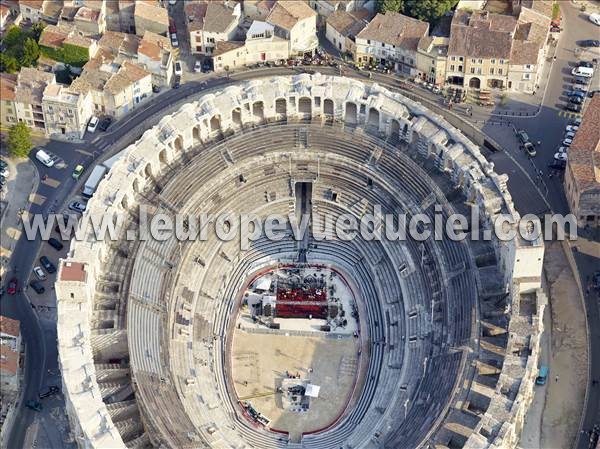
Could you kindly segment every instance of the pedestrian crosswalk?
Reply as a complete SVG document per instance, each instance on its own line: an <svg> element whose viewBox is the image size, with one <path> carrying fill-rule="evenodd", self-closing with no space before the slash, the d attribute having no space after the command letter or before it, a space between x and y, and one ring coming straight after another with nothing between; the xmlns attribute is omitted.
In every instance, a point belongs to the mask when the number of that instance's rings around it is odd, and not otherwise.
<svg viewBox="0 0 600 449"><path fill-rule="evenodd" d="M559 116L569 118L576 118L581 117L581 114L579 113L568 111L560 110L558 113Z"/></svg>

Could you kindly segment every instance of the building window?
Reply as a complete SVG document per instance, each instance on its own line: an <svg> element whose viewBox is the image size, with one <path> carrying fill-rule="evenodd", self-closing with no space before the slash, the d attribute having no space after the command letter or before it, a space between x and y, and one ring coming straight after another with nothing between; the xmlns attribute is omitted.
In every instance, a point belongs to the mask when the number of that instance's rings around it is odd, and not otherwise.
<svg viewBox="0 0 600 449"><path fill-rule="evenodd" d="M503 74L503 69L501 68L498 69L498 74L501 75Z"/></svg>
<svg viewBox="0 0 600 449"><path fill-rule="evenodd" d="M490 68L490 75L493 75L494 73L494 68L492 68L494 67Z"/></svg>
<svg viewBox="0 0 600 449"><path fill-rule="evenodd" d="M504 60L502 59L500 59L499 62L500 64L504 64Z"/></svg>
<svg viewBox="0 0 600 449"><path fill-rule="evenodd" d="M481 75L482 73L482 69L481 68L477 68L477 74Z"/></svg>
<svg viewBox="0 0 600 449"><path fill-rule="evenodd" d="M482 59L479 59L478 62L480 64L482 64L483 60L482 62Z"/></svg>
<svg viewBox="0 0 600 449"><path fill-rule="evenodd" d="M531 70L532 69L532 65L530 64L528 64L525 66L527 70Z"/></svg>
<svg viewBox="0 0 600 449"><path fill-rule="evenodd" d="M470 72L471 70L471 74L475 74L475 68L471 67Z"/></svg>
<svg viewBox="0 0 600 449"><path fill-rule="evenodd" d="M476 61L473 57L471 60L471 64L472 62L473 64L477 62Z"/></svg>
<svg viewBox="0 0 600 449"><path fill-rule="evenodd" d="M528 80L530 80L531 79L531 75L528 73L526 73L523 75L523 79Z"/></svg>
<svg viewBox="0 0 600 449"><path fill-rule="evenodd" d="M371 41L369 40L367 40L367 44L370 45L371 43Z"/></svg>
<svg viewBox="0 0 600 449"><path fill-rule="evenodd" d="M455 56L452 56L451 59L451 61L455 61Z"/></svg>
<svg viewBox="0 0 600 449"><path fill-rule="evenodd" d="M463 71L463 66L461 65L458 66L458 71L461 72Z"/></svg>
<svg viewBox="0 0 600 449"><path fill-rule="evenodd" d="M463 57L461 55L459 58L460 63L461 62L463 61Z"/></svg>
<svg viewBox="0 0 600 449"><path fill-rule="evenodd" d="M382 42L381 45L382 48L385 47L385 43Z"/></svg>
<svg viewBox="0 0 600 449"><path fill-rule="evenodd" d="M490 62L491 64L495 64L496 62L496 60L495 59L491 59Z"/></svg>

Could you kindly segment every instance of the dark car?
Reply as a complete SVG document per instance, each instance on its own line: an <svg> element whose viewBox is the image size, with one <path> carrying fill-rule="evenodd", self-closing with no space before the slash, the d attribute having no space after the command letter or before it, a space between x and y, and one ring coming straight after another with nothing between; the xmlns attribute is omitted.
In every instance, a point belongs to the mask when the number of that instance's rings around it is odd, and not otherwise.
<svg viewBox="0 0 600 449"><path fill-rule="evenodd" d="M160 86L156 85L153 85L152 88L153 93L159 93L161 90Z"/></svg>
<svg viewBox="0 0 600 449"><path fill-rule="evenodd" d="M579 46L584 47L600 47L600 40L589 39L591 40L587 40L579 41L578 44Z"/></svg>
<svg viewBox="0 0 600 449"><path fill-rule="evenodd" d="M576 104L580 104L583 102L583 98L579 96L570 96L569 98L569 102L572 103Z"/></svg>
<svg viewBox="0 0 600 449"><path fill-rule="evenodd" d="M548 167L555 170L565 170L567 162L568 161L562 160L554 160L550 165L549 163Z"/></svg>
<svg viewBox="0 0 600 449"><path fill-rule="evenodd" d="M58 239L54 238L50 238L48 241L48 244L58 251L62 250L64 246L63 245Z"/></svg>
<svg viewBox="0 0 600 449"><path fill-rule="evenodd" d="M37 401L31 400L30 400L25 403L26 407L35 411L39 412L43 409L42 404Z"/></svg>
<svg viewBox="0 0 600 449"><path fill-rule="evenodd" d="M9 281L7 289L7 293L10 295L15 295L17 291L18 286L18 282L17 278L12 277Z"/></svg>
<svg viewBox="0 0 600 449"><path fill-rule="evenodd" d="M204 60L202 63L202 72L205 73L211 72L213 69L213 65L211 60L209 59L204 59Z"/></svg>
<svg viewBox="0 0 600 449"><path fill-rule="evenodd" d="M54 264L49 260L47 256L41 256L39 260L42 265L47 272L50 273L54 273L56 272L56 268Z"/></svg>
<svg viewBox="0 0 600 449"><path fill-rule="evenodd" d="M45 398L51 396L60 392L60 388L57 386L50 386L40 391L39 395L38 395L40 399L44 399Z"/></svg>
<svg viewBox="0 0 600 449"><path fill-rule="evenodd" d="M99 126L98 126L101 131L107 131L107 130L110 126L112 122L112 119L109 117L104 117L100 122Z"/></svg>
<svg viewBox="0 0 600 449"><path fill-rule="evenodd" d="M177 76L176 76L174 80L173 88L176 89L178 89L180 87L181 81L181 77Z"/></svg>
<svg viewBox="0 0 600 449"><path fill-rule="evenodd" d="M578 67L594 68L593 67L593 63L588 61L580 61L578 65Z"/></svg>
<svg viewBox="0 0 600 449"><path fill-rule="evenodd" d="M29 284L32 288L37 294L41 294L45 292L45 289L41 282L37 281L31 281Z"/></svg>
<svg viewBox="0 0 600 449"><path fill-rule="evenodd" d="M588 80L585 78L580 77L576 77L572 79L572 84L581 85L586 85L588 84Z"/></svg>
<svg viewBox="0 0 600 449"><path fill-rule="evenodd" d="M530 140L529 137L524 130L521 130L517 131L517 136L521 143L524 144Z"/></svg>
<svg viewBox="0 0 600 449"><path fill-rule="evenodd" d="M579 113L582 109L582 106L579 104L570 103L566 105L566 109L570 111Z"/></svg>
<svg viewBox="0 0 600 449"><path fill-rule="evenodd" d="M582 91L575 90L567 92L567 96L570 97L577 97L584 98L586 95L585 91Z"/></svg>

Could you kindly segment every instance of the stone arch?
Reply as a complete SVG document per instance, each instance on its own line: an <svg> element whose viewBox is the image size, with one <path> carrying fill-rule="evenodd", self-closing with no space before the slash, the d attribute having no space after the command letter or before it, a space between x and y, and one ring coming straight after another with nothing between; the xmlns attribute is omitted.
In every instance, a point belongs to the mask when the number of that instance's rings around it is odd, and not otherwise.
<svg viewBox="0 0 600 449"><path fill-rule="evenodd" d="M379 128L380 113L378 112L380 111L375 108L370 108L369 110L367 122L368 125L375 126Z"/></svg>
<svg viewBox="0 0 600 449"><path fill-rule="evenodd" d="M237 107L232 110L232 121L234 125L235 126L242 126L241 108Z"/></svg>
<svg viewBox="0 0 600 449"><path fill-rule="evenodd" d="M412 134L412 138L411 143L415 144L416 143L419 141L420 137L419 133L417 132L413 132Z"/></svg>
<svg viewBox="0 0 600 449"><path fill-rule="evenodd" d="M221 121L220 119L220 115L216 114L210 120L210 131L212 132L220 130L220 125Z"/></svg>
<svg viewBox="0 0 600 449"><path fill-rule="evenodd" d="M333 100L329 99L325 99L324 102L323 106L323 110L325 115L329 115L333 116L334 114L334 104Z"/></svg>
<svg viewBox="0 0 600 449"><path fill-rule="evenodd" d="M280 98L275 100L275 111L277 114L281 114L286 115L287 113L287 102L285 98Z"/></svg>
<svg viewBox="0 0 600 449"><path fill-rule="evenodd" d="M469 80L469 86L470 88L479 89L481 86L481 82L480 78L476 77L474 77Z"/></svg>
<svg viewBox="0 0 600 449"><path fill-rule="evenodd" d="M357 122L357 106L355 103L351 102L347 102L345 108L345 122L349 124L356 124Z"/></svg>
<svg viewBox="0 0 600 449"><path fill-rule="evenodd" d="M201 141L200 125L197 125L193 127L192 132L192 136L194 143L200 143Z"/></svg>
<svg viewBox="0 0 600 449"><path fill-rule="evenodd" d="M153 176L153 170L151 164L152 163L147 163L147 164L144 169L144 174L146 178L152 178Z"/></svg>
<svg viewBox="0 0 600 449"><path fill-rule="evenodd" d="M129 208L129 200L127 195L124 195L121 201L121 205L123 209L128 210Z"/></svg>
<svg viewBox="0 0 600 449"><path fill-rule="evenodd" d="M312 113L312 102L311 98L307 97L301 97L299 100L298 107L298 111L300 114L311 115Z"/></svg>
<svg viewBox="0 0 600 449"><path fill-rule="evenodd" d="M398 137L400 132L400 124L398 120L392 118L391 123L390 133L392 137Z"/></svg>
<svg viewBox="0 0 600 449"><path fill-rule="evenodd" d="M263 101L258 101L253 104L252 109L252 115L254 120L256 121L260 121L264 120L264 105Z"/></svg>
<svg viewBox="0 0 600 449"><path fill-rule="evenodd" d="M183 150L183 139L181 135L178 135L174 141L174 149L179 152Z"/></svg>
<svg viewBox="0 0 600 449"><path fill-rule="evenodd" d="M168 161L166 149L162 149L159 153L159 161L161 165L167 165L168 163ZM176 145L177 147L177 144Z"/></svg>
<svg viewBox="0 0 600 449"><path fill-rule="evenodd" d="M140 190L139 179L136 177L133 182L132 185L132 187L135 194L140 193Z"/></svg>

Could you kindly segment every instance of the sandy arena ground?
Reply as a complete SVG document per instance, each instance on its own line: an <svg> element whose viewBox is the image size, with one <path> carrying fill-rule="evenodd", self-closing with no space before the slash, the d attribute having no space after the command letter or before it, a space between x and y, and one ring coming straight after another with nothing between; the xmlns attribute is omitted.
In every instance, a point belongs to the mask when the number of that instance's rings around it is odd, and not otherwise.
<svg viewBox="0 0 600 449"><path fill-rule="evenodd" d="M271 421L270 428L289 432L292 441L298 441L302 433L316 430L328 426L343 412L352 394L358 367L358 359L359 339L353 338L331 339L317 336L313 337L287 336L283 334L267 334L249 333L243 330L235 329L231 351L231 372L238 398L243 399L256 394L260 396L246 399L259 411ZM321 386L319 399L311 399L310 410L304 413L293 413L282 408L281 394L259 395L273 392L280 386L286 370L293 374L299 373L301 378L309 378L311 383Z"/></svg>

